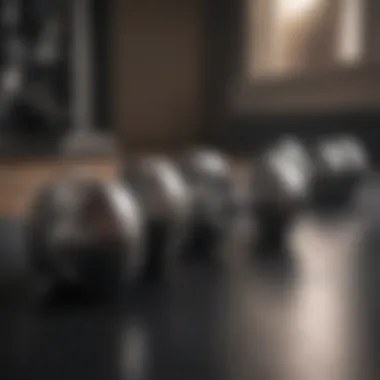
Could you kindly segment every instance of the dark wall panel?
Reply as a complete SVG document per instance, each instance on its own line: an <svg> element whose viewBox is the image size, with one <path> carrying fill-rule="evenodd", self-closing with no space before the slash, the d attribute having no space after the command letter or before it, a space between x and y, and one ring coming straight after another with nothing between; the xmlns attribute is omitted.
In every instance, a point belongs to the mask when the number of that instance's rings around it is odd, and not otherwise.
<svg viewBox="0 0 380 380"><path fill-rule="evenodd" d="M217 7L215 0L209 0L209 14L210 46L208 67L210 88L206 123L204 137L211 143L235 152L248 152L257 150L264 146L275 138L285 133L294 133L306 139L310 139L321 134L331 134L339 132L352 132L363 138L370 148L373 156L376 160L380 160L380 155L377 148L380 137L380 110L375 109L355 111L349 108L332 112L300 112L294 113L284 112L280 115L270 113L253 114L249 116L240 116L233 110L234 84L241 71L242 61L244 22L244 0L220 0Z"/></svg>

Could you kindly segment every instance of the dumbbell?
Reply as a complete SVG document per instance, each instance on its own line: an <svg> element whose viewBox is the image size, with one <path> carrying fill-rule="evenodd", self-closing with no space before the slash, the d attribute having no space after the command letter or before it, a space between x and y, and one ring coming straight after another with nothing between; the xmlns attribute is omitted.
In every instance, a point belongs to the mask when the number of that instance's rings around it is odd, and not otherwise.
<svg viewBox="0 0 380 380"><path fill-rule="evenodd" d="M38 291L48 295L57 290L72 290L75 294L92 297L108 297L118 293L124 284L133 283L139 276L145 260L141 243L143 239L143 224L141 210L132 192L126 187L115 181L107 182L71 174L61 179L50 181L39 189L32 201L25 221L27 249L34 276L38 284Z"/></svg>
<svg viewBox="0 0 380 380"><path fill-rule="evenodd" d="M357 188L366 177L370 169L369 157L364 146L358 139L353 136L340 136L321 139L315 143L311 151L313 157L315 172L312 189L311 202L318 210L335 211L349 207L352 201L352 197Z"/></svg>
<svg viewBox="0 0 380 380"><path fill-rule="evenodd" d="M0 257L0 301L3 306L3 302L18 303L28 298L29 281L28 272L28 262L25 250L24 231L22 223L17 217L2 216L0 219L0 244L1 248Z"/></svg>
<svg viewBox="0 0 380 380"><path fill-rule="evenodd" d="M189 241L187 245L187 258L196 262L199 260L204 260L219 261L218 257L221 245L226 235L234 208L232 196L233 183L231 166L228 159L221 153L217 150L205 149L195 149L185 153L179 160L179 165L184 176L192 193L192 211L190 227Z"/></svg>
<svg viewBox="0 0 380 380"><path fill-rule="evenodd" d="M181 264L181 255L185 239L191 206L191 202L189 189L175 163L168 158L159 156L149 156L134 160L124 167L121 175L124 183L132 188L136 197L141 205L144 216L145 226L145 247L147 260L144 271L146 280L169 279L178 271Z"/></svg>
<svg viewBox="0 0 380 380"><path fill-rule="evenodd" d="M289 228L297 215L307 204L313 179L313 166L311 158L307 149L300 140L292 136L284 136L277 141L258 158L253 160L250 179L251 189L251 204L252 216L256 221L257 228L256 251L270 256L282 251L287 246L286 239Z"/></svg>

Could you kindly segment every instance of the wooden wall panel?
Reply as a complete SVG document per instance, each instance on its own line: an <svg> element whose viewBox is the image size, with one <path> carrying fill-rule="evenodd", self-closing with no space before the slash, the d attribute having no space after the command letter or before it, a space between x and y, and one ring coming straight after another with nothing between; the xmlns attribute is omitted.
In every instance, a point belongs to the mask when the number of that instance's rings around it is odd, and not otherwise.
<svg viewBox="0 0 380 380"><path fill-rule="evenodd" d="M112 19L110 36L111 72L110 91L112 95L111 114L116 128L127 150L142 149L171 149L188 144L197 139L200 127L202 92L202 55L203 51L202 18L202 0L187 0L183 1L165 0L160 1L152 0L114 0L110 14Z"/></svg>
<svg viewBox="0 0 380 380"><path fill-rule="evenodd" d="M59 176L60 174L72 169L81 170L96 178L106 179L114 177L117 166L113 160L105 161L64 161L46 160L48 161L30 162L6 162L0 163L0 215L23 215L28 206L28 202L32 199L34 192L44 183L53 177Z"/></svg>

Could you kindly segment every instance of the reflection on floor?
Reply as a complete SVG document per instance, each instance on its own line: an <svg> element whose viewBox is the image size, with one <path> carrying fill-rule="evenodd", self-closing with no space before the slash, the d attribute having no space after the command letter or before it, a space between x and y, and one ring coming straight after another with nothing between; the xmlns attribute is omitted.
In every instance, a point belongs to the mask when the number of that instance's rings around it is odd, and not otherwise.
<svg viewBox="0 0 380 380"><path fill-rule="evenodd" d="M104 307L51 310L37 308L20 312L0 312L0 378L44 379L139 380L159 379L304 380L364 380L369 379L362 366L362 349L360 335L364 329L357 300L357 259L361 254L361 229L358 223L348 218L330 221L304 215L296 224L290 237L292 247L291 270L285 270L284 262L273 263L265 271L260 263L231 266L231 273L211 273L209 269L192 273L189 280L174 284L157 284L140 288L133 297L126 297L123 305L109 305ZM230 253L238 256L244 263L241 246Z"/></svg>
<svg viewBox="0 0 380 380"><path fill-rule="evenodd" d="M343 380L354 378L360 362L359 336L355 335L358 325L357 285L355 272L356 262L361 233L358 223L346 219L334 222L310 217L302 217L297 223L291 238L295 268L292 278L282 287L272 285L278 282L267 276L263 277L258 273L248 281L242 281L238 287L236 282L231 286L229 311L230 319L226 325L230 329L229 333L226 356L230 362L231 378L251 379L253 374L263 379L306 380L322 379L329 380ZM274 276L280 276L277 270Z"/></svg>

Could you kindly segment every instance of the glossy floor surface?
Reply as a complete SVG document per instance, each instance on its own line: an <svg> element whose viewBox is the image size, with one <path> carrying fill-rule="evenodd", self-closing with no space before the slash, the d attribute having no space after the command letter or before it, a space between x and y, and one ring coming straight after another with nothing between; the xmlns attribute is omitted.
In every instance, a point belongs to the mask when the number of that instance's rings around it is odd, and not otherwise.
<svg viewBox="0 0 380 380"><path fill-rule="evenodd" d="M0 313L0 379L75 379L133 380L156 379L211 379L320 380L377 379L375 345L377 341L375 296L373 290L377 283L369 284L370 272L375 266L376 239L369 245L364 243L360 225L351 218L321 219L311 216L303 216L296 224L289 238L292 249L288 252L278 252L277 259L245 262L241 236L234 238L241 243L226 243L224 253L230 261L224 270L200 267L190 272L173 284L157 284L141 287L134 296L126 296L122 305L72 306L63 305L54 307L31 306L14 309L4 307ZM243 235L244 228L240 225L239 234Z"/></svg>

